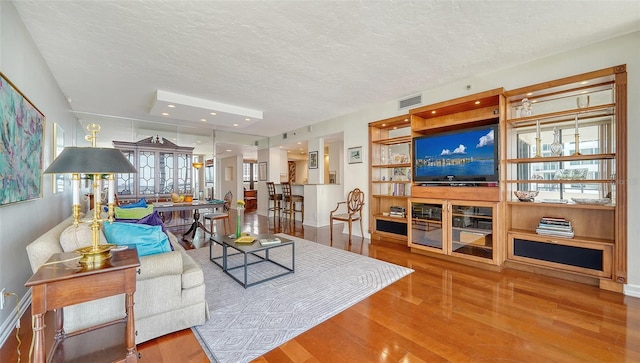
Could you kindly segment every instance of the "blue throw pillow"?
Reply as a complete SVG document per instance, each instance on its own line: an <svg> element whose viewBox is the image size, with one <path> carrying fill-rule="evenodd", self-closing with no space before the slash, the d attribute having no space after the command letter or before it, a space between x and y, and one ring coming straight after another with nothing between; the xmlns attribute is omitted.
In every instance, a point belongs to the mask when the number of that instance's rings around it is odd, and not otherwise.
<svg viewBox="0 0 640 363"><path fill-rule="evenodd" d="M144 224L154 226L161 226L162 230L165 234L167 233L166 229L158 212L154 210L154 212L143 218L139 219L120 219L116 218L117 222L127 223L131 223ZM170 244L171 250L174 250L173 245Z"/></svg>
<svg viewBox="0 0 640 363"><path fill-rule="evenodd" d="M119 207L125 209L132 208L145 208L147 207L147 203L145 198L143 197L138 201L134 203L122 205Z"/></svg>
<svg viewBox="0 0 640 363"><path fill-rule="evenodd" d="M111 223L107 222L104 225L104 231L108 242L117 245L128 245L135 244L139 256L143 256L172 251L171 250L168 236L162 230L161 226L151 226L144 224L139 224L115 222Z"/></svg>

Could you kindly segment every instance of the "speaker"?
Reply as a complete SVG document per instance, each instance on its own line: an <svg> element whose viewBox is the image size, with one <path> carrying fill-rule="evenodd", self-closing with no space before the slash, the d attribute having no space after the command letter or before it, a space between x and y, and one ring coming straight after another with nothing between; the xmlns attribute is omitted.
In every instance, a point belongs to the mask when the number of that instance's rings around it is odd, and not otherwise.
<svg viewBox="0 0 640 363"><path fill-rule="evenodd" d="M379 231L392 233L400 235L407 236L407 224L384 220L376 220L376 230Z"/></svg>

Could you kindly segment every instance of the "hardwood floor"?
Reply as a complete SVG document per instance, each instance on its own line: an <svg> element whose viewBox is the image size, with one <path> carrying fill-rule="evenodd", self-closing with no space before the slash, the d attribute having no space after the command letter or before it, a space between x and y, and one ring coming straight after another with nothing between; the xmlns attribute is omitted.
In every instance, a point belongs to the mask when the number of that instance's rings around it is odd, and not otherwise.
<svg viewBox="0 0 640 363"><path fill-rule="evenodd" d="M333 247L347 250L412 268L415 272L257 359L256 362L280 363L285 362L463 362L640 362L640 299L602 290L596 287L515 270L506 269L499 273L488 271L409 253L407 247L383 242L369 245L366 240L355 238L350 246L340 226L335 224ZM187 329L140 344L141 362L209 362L191 331ZM329 227L313 228L296 223L294 227L285 222L281 226L254 213L247 213L244 219L252 233L284 233L329 245ZM26 362L31 337L29 313L22 318L22 360ZM0 362L17 362L15 337L11 336L1 350Z"/></svg>

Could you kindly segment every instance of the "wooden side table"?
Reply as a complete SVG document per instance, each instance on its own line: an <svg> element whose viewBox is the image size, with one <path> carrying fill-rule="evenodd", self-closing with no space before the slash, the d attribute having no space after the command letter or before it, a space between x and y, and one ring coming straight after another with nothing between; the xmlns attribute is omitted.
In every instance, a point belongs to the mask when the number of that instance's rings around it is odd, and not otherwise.
<svg viewBox="0 0 640 363"><path fill-rule="evenodd" d="M99 269L89 270L79 265L75 252L54 254L24 285L32 288L32 315L34 319L34 345L33 362L42 363L46 361L44 334L44 315L47 311L55 309L55 339L48 361L57 362L80 362L89 360L93 362L137 362L137 354L135 345L134 306L133 295L136 289L136 271L140 264L136 248L130 248L120 251L114 251L107 265ZM115 295L125 293L125 318L68 334L63 331L63 307Z"/></svg>

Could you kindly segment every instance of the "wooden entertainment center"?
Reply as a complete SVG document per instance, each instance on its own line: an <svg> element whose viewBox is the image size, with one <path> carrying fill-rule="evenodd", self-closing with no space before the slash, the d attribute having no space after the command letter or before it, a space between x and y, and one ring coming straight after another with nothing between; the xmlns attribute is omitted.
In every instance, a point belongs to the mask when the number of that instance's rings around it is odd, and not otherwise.
<svg viewBox="0 0 640 363"><path fill-rule="evenodd" d="M408 114L369 123L370 153L370 230L372 241L383 240L405 244L414 252L499 271L506 266L597 285L604 289L621 291L627 277L626 98L626 66L622 65L506 91L500 88L410 110ZM449 133L492 124L498 124L498 135L492 141L498 145L497 168L500 176L497 182L463 183L422 183L413 179L414 159L412 141L418 137ZM527 192L536 197L533 201L517 199L513 191Z"/></svg>

